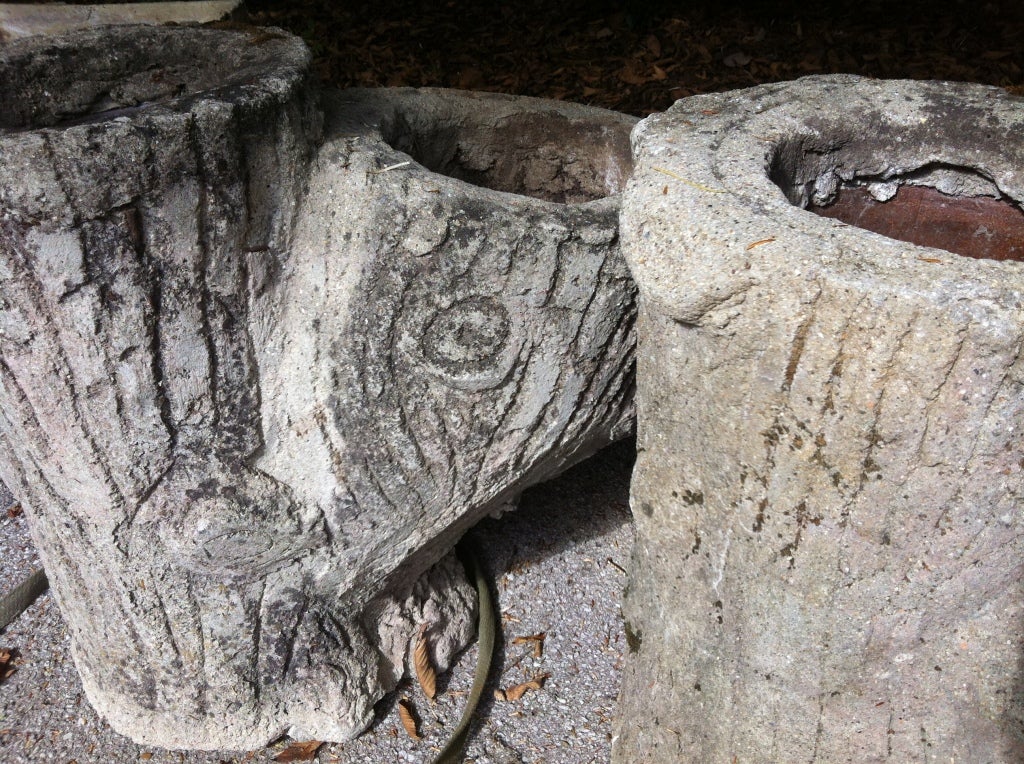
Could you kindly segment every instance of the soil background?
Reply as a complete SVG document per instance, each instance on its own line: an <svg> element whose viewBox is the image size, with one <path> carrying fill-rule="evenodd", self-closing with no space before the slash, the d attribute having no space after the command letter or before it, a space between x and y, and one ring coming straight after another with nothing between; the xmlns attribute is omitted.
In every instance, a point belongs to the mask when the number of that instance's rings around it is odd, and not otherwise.
<svg viewBox="0 0 1024 764"><path fill-rule="evenodd" d="M378 0L374 2L251 0L246 4L252 23L281 26L303 37L314 51L316 68L325 83L333 87L430 86L492 91L575 101L641 116L665 109L681 97L827 73L854 73L880 78L959 80L992 84L1024 96L1024 4L1020 0L939 2L916 0L866 0L854 3L816 3L787 0L748 2L697 0L690 2L602 0L556 2L549 0Z"/></svg>

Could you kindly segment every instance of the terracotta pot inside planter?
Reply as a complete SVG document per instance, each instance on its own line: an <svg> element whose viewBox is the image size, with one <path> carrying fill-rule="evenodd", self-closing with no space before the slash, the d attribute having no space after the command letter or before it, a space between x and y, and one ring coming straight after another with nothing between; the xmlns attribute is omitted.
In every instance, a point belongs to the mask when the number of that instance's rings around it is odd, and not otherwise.
<svg viewBox="0 0 1024 764"><path fill-rule="evenodd" d="M894 197L884 202L874 199L866 187L841 188L834 202L826 206L809 206L809 211L897 239L924 246L939 248L968 257L1001 260L1024 260L1024 214L1015 204L990 197L951 196L929 186L901 185Z"/></svg>

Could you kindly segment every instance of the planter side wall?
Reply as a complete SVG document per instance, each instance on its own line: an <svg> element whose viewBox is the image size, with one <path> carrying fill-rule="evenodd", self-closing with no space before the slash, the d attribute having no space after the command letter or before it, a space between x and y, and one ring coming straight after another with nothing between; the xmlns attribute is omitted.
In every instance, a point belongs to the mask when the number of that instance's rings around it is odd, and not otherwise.
<svg viewBox="0 0 1024 764"><path fill-rule="evenodd" d="M960 99L984 111L992 93L969 88L941 95L941 86L834 79L806 81L681 102L633 133L640 164L624 200L623 243L641 291L637 464L632 491L638 538L624 610L630 634L615 761L833 761L1019 760L1024 746L1024 708L1021 498L1024 493L1019 429L1024 413L1023 317L1021 264L979 261L895 241L801 211L767 178L774 146L813 118L819 148L842 126L819 120L821 100L833 101L841 91L861 111L887 100L939 104ZM896 164L935 156L907 142L879 147ZM1021 119L1019 106L1001 100L991 119ZM672 209L704 210L698 219L668 213Z"/></svg>
<svg viewBox="0 0 1024 764"><path fill-rule="evenodd" d="M632 429L633 285L618 248L616 189L599 182L590 203L575 199L589 148L573 158L548 140L543 160L511 186L547 191L564 203L479 186L504 146L486 143L490 125L535 124L610 138L595 155L630 160L625 138L634 119L606 112L531 99L440 92L384 91L336 97L325 124L322 103L307 78L308 51L285 34L167 27L105 29L15 43L0 52L0 84L13 103L0 137L0 476L21 497L59 604L70 625L75 658L90 700L115 728L141 742L176 748L252 749L287 732L300 739L346 740L367 727L377 702L407 671L412 638L423 623L439 671L473 638L476 597L450 549L480 517ZM417 121L427 144L468 124L482 125L458 146L476 151L466 181L432 171L388 144L382 134L399 121Z"/></svg>

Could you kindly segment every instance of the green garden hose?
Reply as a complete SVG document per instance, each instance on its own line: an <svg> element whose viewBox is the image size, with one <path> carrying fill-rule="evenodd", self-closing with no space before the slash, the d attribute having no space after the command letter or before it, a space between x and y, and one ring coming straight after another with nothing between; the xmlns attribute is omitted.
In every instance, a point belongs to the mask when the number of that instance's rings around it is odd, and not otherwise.
<svg viewBox="0 0 1024 764"><path fill-rule="evenodd" d="M462 764L464 751L473 714L481 698L491 666L496 636L496 623L495 612L489 586L482 567L468 544L464 542L458 546L458 553L467 571L468 576L473 580L477 589L479 613L478 640L478 657L473 683L466 706L458 723L444 748L433 761L433 764Z"/></svg>

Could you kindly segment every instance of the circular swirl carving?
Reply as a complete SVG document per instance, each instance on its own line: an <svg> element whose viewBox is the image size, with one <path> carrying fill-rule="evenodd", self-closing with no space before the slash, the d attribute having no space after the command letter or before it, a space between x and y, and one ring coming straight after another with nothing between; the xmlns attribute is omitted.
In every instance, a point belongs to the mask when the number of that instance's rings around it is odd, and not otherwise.
<svg viewBox="0 0 1024 764"><path fill-rule="evenodd" d="M499 297L489 295L458 293L456 289L430 285L431 296L424 299L410 299L403 314L398 346L407 358L432 377L449 387L469 391L481 391L501 385L508 377L522 348L524 316L521 311L515 312Z"/></svg>
<svg viewBox="0 0 1024 764"><path fill-rule="evenodd" d="M508 344L511 325L507 309L494 297L476 296L458 301L435 314L427 324L421 343L423 355L432 364L442 369L450 376L462 377L468 374L478 374L494 365Z"/></svg>

